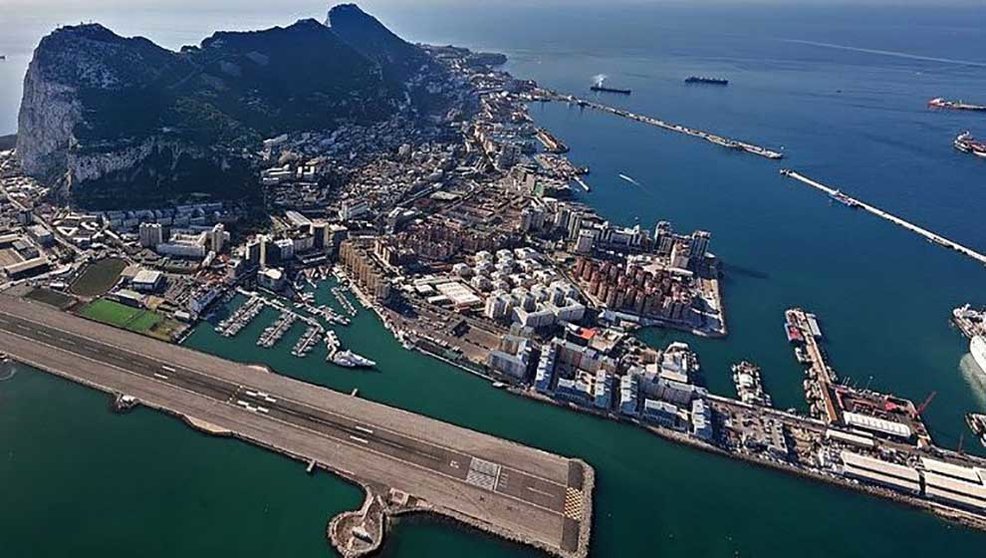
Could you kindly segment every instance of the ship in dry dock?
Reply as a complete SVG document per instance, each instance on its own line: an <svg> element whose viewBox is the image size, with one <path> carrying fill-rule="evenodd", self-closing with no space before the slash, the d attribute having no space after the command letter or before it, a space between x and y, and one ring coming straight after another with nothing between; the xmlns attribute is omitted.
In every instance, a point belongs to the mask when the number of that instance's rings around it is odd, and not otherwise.
<svg viewBox="0 0 986 558"><path fill-rule="evenodd" d="M748 361L743 361L732 366L733 378L737 393L740 400L748 404L769 407L772 403L770 395L766 392L763 386L760 367Z"/></svg>

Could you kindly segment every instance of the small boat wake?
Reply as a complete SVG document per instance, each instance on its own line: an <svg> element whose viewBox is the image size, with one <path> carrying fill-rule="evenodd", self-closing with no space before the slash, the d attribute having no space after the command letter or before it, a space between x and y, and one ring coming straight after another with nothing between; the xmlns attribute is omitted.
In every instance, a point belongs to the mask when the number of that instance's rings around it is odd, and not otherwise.
<svg viewBox="0 0 986 558"><path fill-rule="evenodd" d="M986 371L981 370L972 355L967 353L962 356L959 363L959 368L961 375L972 392L975 399L981 407L986 408Z"/></svg>
<svg viewBox="0 0 986 558"><path fill-rule="evenodd" d="M0 365L0 383L11 380L15 377L17 371L16 367L7 363L3 363L5 364Z"/></svg>
<svg viewBox="0 0 986 558"><path fill-rule="evenodd" d="M631 177L625 174L620 173L622 174L618 174L619 177L624 180L628 182L637 186L642 186L638 181Z"/></svg>

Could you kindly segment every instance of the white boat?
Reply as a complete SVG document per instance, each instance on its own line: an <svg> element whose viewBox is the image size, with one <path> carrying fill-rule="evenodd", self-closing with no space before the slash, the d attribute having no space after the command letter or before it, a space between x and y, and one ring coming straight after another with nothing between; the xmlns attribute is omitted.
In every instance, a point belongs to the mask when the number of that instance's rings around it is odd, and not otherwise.
<svg viewBox="0 0 986 558"><path fill-rule="evenodd" d="M980 336L974 336L970 342L970 353L983 374L986 375L986 337Z"/></svg>
<svg viewBox="0 0 986 558"><path fill-rule="evenodd" d="M641 185L636 180L629 176L625 174L618 174L619 178L620 178L632 184L637 185Z"/></svg>
<svg viewBox="0 0 986 558"><path fill-rule="evenodd" d="M331 360L334 364L349 368L370 368L376 366L376 362L348 350L343 351L338 351L332 355Z"/></svg>

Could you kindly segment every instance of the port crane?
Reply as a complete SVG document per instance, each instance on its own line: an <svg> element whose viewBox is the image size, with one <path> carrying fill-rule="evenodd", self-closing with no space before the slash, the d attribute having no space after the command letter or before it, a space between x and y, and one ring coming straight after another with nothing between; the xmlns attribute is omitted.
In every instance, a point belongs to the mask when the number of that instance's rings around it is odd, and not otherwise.
<svg viewBox="0 0 986 558"><path fill-rule="evenodd" d="M918 415L922 415L927 407L928 407L937 394L937 391L932 391L922 403L917 407L916 411Z"/></svg>

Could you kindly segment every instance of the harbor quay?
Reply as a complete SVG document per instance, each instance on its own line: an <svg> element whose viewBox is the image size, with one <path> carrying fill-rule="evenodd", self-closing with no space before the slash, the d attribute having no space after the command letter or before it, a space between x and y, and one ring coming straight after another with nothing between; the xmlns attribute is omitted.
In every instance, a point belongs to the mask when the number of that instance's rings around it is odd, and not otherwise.
<svg viewBox="0 0 986 558"><path fill-rule="evenodd" d="M629 111L571 95L563 94L547 90L541 90L535 96L536 100L565 102L611 114L674 132L702 139L719 146L755 155L776 161L784 157L784 152L772 150L749 142L730 138L711 132L692 128L653 117L637 114Z"/></svg>
<svg viewBox="0 0 986 558"><path fill-rule="evenodd" d="M828 186L790 169L781 169L780 174L823 192L835 201L854 209L860 208L876 216L884 219L924 238L930 242L953 250L982 264L986 265L986 255L908 221L886 211L848 195L838 189Z"/></svg>
<svg viewBox="0 0 986 558"><path fill-rule="evenodd" d="M382 530L367 529L366 525L381 525L382 514L417 512L433 513L455 519L476 528L565 557L586 557L591 525L591 494L595 475L588 464L280 376L263 367L235 363L91 322L37 303L2 295L0 299L0 347L10 358L105 392L128 395L143 405L182 417L186 422L209 433L234 437L306 462L310 470L322 468L365 487L376 504L367 508L376 514L331 538L343 554L357 555L378 545Z"/></svg>
<svg viewBox="0 0 986 558"><path fill-rule="evenodd" d="M733 366L739 400L710 393L696 384L698 364L684 343L674 343L659 355L657 366L644 371L633 367L616 378L612 400L606 390L589 390L595 397L581 397L561 375L565 366L556 367L557 347L542 354L535 377L519 380L489 367L478 366L433 340L416 337L394 313L382 309L356 287L355 291L366 306L371 306L400 340L417 339L408 347L483 377L512 394L573 411L638 427L671 442L789 474L886 499L935 514L942 518L979 530L986 530L986 459L935 445L920 415L932 401L934 393L918 405L902 397L858 388L840 382L823 347L823 335L817 316L796 307L785 312L787 339L793 345L795 359L805 367L805 387L810 416L791 410L774 409L761 383L759 366L745 361ZM576 366L576 376L586 374L577 368L592 365L585 360Z"/></svg>

